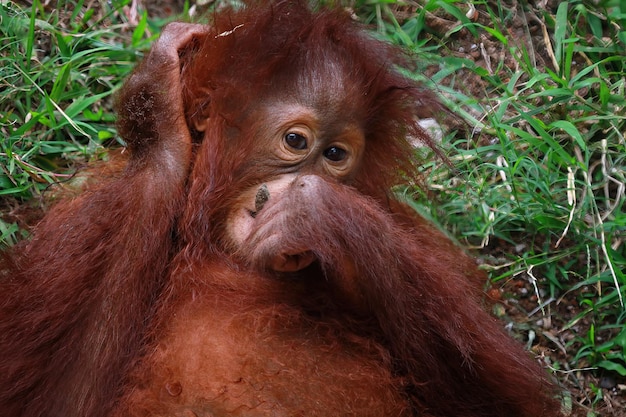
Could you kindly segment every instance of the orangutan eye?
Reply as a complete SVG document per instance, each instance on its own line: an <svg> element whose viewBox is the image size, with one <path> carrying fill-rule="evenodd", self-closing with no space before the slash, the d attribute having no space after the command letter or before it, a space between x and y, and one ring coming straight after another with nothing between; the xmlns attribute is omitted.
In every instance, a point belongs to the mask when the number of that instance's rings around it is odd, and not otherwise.
<svg viewBox="0 0 626 417"><path fill-rule="evenodd" d="M307 142L306 137L298 133L290 132L285 135L285 143L290 147L297 150L303 150L307 148Z"/></svg>
<svg viewBox="0 0 626 417"><path fill-rule="evenodd" d="M347 157L347 151L341 148L332 146L334 147L330 147L323 152L324 157L331 161L335 162L339 162L343 160Z"/></svg>

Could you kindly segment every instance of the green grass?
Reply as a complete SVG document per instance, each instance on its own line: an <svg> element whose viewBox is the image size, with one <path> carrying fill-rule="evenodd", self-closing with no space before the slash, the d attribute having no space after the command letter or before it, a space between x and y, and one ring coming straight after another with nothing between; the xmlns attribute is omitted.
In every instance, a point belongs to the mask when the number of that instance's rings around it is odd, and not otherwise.
<svg viewBox="0 0 626 417"><path fill-rule="evenodd" d="M465 17L466 3L428 0L413 18L401 24L389 19L378 20L378 28L390 38L413 49L438 71L428 77L416 76L441 94L442 98L466 122L467 130L450 133L443 141L456 170L452 171L438 163L425 164L424 170L429 186L429 191L415 190L416 206L469 246L480 248L495 286L522 275L537 287L539 314L555 314L550 336L556 340L569 331L573 336L560 341L570 356L570 363L552 363L555 369L595 367L626 376L626 230L626 95L626 6L620 1L601 2L597 7L581 1L561 2L555 12L536 11L551 42L546 47L546 65L537 65L537 52L506 31L514 13L509 9L494 9L484 2L474 3L490 23L474 23ZM484 36L514 61L491 61L489 68L454 54L454 33L461 30L468 31L478 44ZM436 13L460 22L451 32L444 34L425 33L424 19L427 13ZM574 298L578 313L559 324L558 310L563 298ZM468 75L480 79L485 93L477 98L465 85ZM494 257L503 247L508 253ZM434 194L438 203L430 204ZM391 12L377 14L389 17Z"/></svg>
<svg viewBox="0 0 626 417"><path fill-rule="evenodd" d="M129 0L113 1L109 10L106 2L98 3L102 10L84 7L83 1L68 3L60 1L54 9L46 9L36 0L31 8L24 8L10 1L0 5L0 127L2 134L0 145L0 197L22 200L37 196L49 185L70 178L76 165L101 156L102 145L117 141L112 110L112 95L158 33L159 21L149 23L145 14L137 27L130 27L121 9ZM14 243L20 234L16 225L0 221L1 240L6 243Z"/></svg>
<svg viewBox="0 0 626 417"><path fill-rule="evenodd" d="M552 317L552 328L534 329L554 341L553 350L564 349L568 358L553 359L554 370L593 367L626 376L626 197L626 7L621 0L602 1L597 5L582 1L560 2L556 10L534 10L535 21L526 21L520 32L548 42L540 47L513 35L506 30L520 10L494 6L502 2L473 2L482 17L476 21L466 17L468 2L424 0L401 20L399 11L409 8L391 0L358 0L352 4L360 18L373 26L381 35L417 53L422 71L410 75L432 87L459 117L441 143L453 164L454 171L427 154L423 168L427 189L405 189L414 200L414 205L463 244L476 249L497 288L517 279L528 279L535 294L533 322L544 315ZM105 148L118 140L113 123L112 96L165 22L142 14L138 25L130 25L122 9L130 0L115 0L97 10L85 8L82 1L61 3L54 9L45 9L38 0L28 9L9 1L0 5L0 201L31 201L50 185L67 180L81 163L106 156ZM480 41L502 52L502 58L485 60L479 65L460 51L459 38L472 39L481 55ZM25 235L15 223L0 220L0 243L11 244ZM433 15L453 23L445 32L434 32L427 24ZM560 306L567 300L573 300L575 312L563 316ZM482 85L480 95L467 82L473 79Z"/></svg>

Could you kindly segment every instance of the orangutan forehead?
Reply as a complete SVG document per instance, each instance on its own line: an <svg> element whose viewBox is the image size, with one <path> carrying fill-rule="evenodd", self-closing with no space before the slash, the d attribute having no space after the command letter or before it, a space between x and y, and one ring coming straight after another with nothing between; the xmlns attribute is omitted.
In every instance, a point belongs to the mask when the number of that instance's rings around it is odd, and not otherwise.
<svg viewBox="0 0 626 417"><path fill-rule="evenodd" d="M351 76L352 70L344 63L334 59L327 59L308 66L299 73L295 81L296 99L302 104L322 111L337 112L349 112L351 108L360 105L359 95L364 94L365 86L360 86L358 80Z"/></svg>

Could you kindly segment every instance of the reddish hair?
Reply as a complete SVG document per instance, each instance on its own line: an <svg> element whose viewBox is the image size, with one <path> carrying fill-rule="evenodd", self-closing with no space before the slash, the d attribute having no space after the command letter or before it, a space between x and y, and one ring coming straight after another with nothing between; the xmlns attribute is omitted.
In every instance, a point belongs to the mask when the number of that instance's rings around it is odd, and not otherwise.
<svg viewBox="0 0 626 417"><path fill-rule="evenodd" d="M183 54L182 78L186 117L191 127L196 120L211 119L215 133L191 132L197 141L210 141L210 145L199 148L190 197L196 200L193 207L207 207L208 211L191 210L183 223L191 235L205 229L211 219L222 218L224 213L211 209L229 206L222 201L230 198L233 181L252 182L251 174L235 177L247 160L246 150L228 152L228 144L223 143L227 129L236 129L238 137L245 137L252 142L261 121L244 119L261 103L274 99L290 99L289 94L298 95L298 81L308 77L345 77L348 81L349 101L363 113L355 116L361 121L366 143L361 170L356 174L355 187L385 205L392 187L400 183L419 182L416 153L407 138L419 139L441 155L432 140L418 124L420 115L431 114L442 108L434 95L401 73L401 68L412 68L411 59L403 50L375 38L345 10L328 9L312 12L303 0L279 0L268 4L256 3L239 10L226 10L214 15L206 37L198 41ZM205 240L205 248L212 247L219 232L207 233L203 230L202 235L188 236L189 241ZM262 167L255 167L255 174L262 178L265 174Z"/></svg>
<svg viewBox="0 0 626 417"><path fill-rule="evenodd" d="M236 118L246 109L278 94L283 98L292 92L296 94L298 79L319 74L330 78L328 63L340 64L336 76L347 76L351 84L350 99L360 102L357 108L367 111L358 117L363 120L366 143L365 165L368 172L376 173L375 178L369 178L366 171L360 179L361 191L386 189L416 175L414 152L406 137L414 137L435 148L431 140L418 125L418 115L441 108L435 97L398 71L411 66L411 61L404 51L388 43L376 39L355 21L348 11L336 9L323 9L314 13L300 0L284 0L258 7L250 6L237 11L223 12L215 15L206 38L196 46L183 69L184 93L188 119L192 127L195 118L224 117L229 124L237 124Z"/></svg>

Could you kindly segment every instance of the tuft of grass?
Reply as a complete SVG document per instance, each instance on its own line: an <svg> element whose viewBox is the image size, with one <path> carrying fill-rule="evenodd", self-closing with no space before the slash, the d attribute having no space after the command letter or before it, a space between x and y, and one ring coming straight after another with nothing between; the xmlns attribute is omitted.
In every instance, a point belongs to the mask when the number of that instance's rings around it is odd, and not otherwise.
<svg viewBox="0 0 626 417"><path fill-rule="evenodd" d="M103 145L117 141L112 110L112 96L150 43L157 36L160 22L149 22L145 13L140 17L138 25L130 26L126 14L130 0L94 3L95 7L86 7L84 0L72 1L59 0L53 8L34 0L31 7L25 8L18 3L10 1L0 3L0 143L0 196L4 207L11 198L19 202L38 196L47 186L70 179L77 165L103 155ZM0 220L0 242L13 243L19 236L17 224Z"/></svg>

